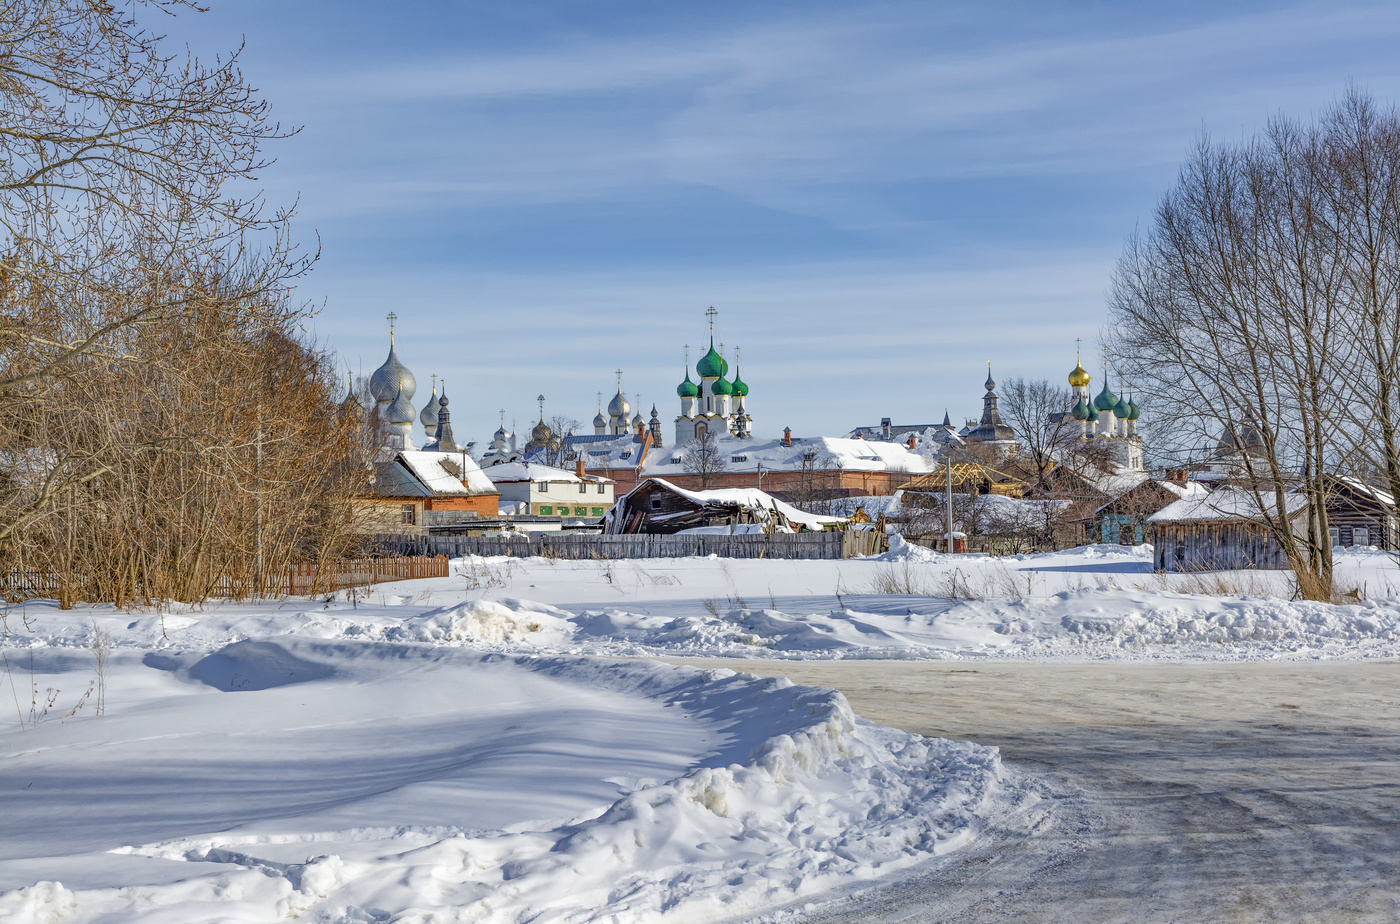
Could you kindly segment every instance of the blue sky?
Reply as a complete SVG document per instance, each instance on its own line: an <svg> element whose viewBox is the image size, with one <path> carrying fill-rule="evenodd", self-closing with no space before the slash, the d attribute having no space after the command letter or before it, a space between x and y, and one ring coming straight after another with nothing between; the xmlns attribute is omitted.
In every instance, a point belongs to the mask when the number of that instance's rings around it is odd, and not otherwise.
<svg viewBox="0 0 1400 924"><path fill-rule="evenodd" d="M300 202L296 233L323 253L299 294L324 305L313 332L345 362L368 375L387 353L387 312L397 313L399 354L420 380L419 407L433 372L447 379L457 437L485 444L501 410L527 428L543 392L547 411L589 422L621 367L625 391L659 407L669 441L685 342L697 360L710 304L719 311L716 339L741 348L756 432L836 435L858 425L978 415L987 359L998 376L1065 378L1079 337L1098 385L1097 345L1111 269L1127 234L1147 222L1187 148L1205 131L1222 140L1248 137L1279 111L1306 118L1355 83L1388 104L1400 96L1400 5L1375 3L1006 3L278 2L217 0L212 12L152 23L203 56L246 42L244 74L301 133L269 148L278 161L261 178L272 203Z"/></svg>

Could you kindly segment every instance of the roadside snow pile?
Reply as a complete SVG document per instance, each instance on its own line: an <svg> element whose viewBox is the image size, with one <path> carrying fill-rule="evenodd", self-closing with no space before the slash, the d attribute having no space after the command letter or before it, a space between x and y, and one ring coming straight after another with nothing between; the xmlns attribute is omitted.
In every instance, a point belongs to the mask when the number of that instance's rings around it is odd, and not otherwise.
<svg viewBox="0 0 1400 924"><path fill-rule="evenodd" d="M841 693L726 671L564 658L510 659L451 648L284 639L241 643L213 652L118 653L109 666L109 715L47 722L14 733L0 784L8 819L0 836L0 919L17 922L242 922L299 918L315 921L711 921L768 908L851 880L874 877L955 848L973 838L997 791L1001 765L996 749L897 732L856 719ZM67 686L75 665L70 654L38 651L38 670ZM514 617L488 611L490 625L513 624ZM260 679L252 686L237 683L240 672Z"/></svg>
<svg viewBox="0 0 1400 924"><path fill-rule="evenodd" d="M401 625L388 627L384 633L385 638L393 641L458 642L470 643L485 647L510 646L542 648L560 646L572 636L575 627L567 620L572 614L542 605L510 600L502 602L478 600L405 618Z"/></svg>

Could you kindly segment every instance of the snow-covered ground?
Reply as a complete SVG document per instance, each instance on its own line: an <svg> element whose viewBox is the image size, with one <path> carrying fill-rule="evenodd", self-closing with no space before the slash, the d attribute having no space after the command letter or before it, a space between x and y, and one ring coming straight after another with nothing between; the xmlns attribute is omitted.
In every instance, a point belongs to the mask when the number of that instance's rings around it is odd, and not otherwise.
<svg viewBox="0 0 1400 924"><path fill-rule="evenodd" d="M841 693L748 675L594 657L659 655L797 659L1272 660L1393 658L1400 654L1400 571L1388 555L1352 551L1339 557L1339 583L1366 598L1346 606L1288 602L1285 575L1270 573L1164 578L1151 574L1149 550L1096 547L1011 559L941 556L901 546L882 558L836 562L702 559L604 562L480 559L455 562L451 578L383 584L357 596L135 611L29 604L8 613L4 681L16 709L3 732L0 919L20 921L457 921L720 920L787 903L830 887L908 867L968 842L1001 809L996 749L901 733L854 717ZM101 689L95 668L95 643L106 639Z"/></svg>

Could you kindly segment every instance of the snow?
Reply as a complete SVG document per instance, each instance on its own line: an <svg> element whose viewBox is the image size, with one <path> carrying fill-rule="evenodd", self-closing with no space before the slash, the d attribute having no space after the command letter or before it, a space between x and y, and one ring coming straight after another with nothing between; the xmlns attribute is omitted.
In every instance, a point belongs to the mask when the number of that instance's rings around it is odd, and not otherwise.
<svg viewBox="0 0 1400 924"><path fill-rule="evenodd" d="M926 473L933 469L929 458L909 449L905 443L826 437L792 439L790 446L781 439L761 440L719 439L718 448L726 459L726 470L731 472L756 471L760 462L764 472L799 471L813 463L805 457L814 450L818 468L850 471ZM643 476L660 477L683 472L686 446L683 444L649 454L642 467Z"/></svg>
<svg viewBox="0 0 1400 924"><path fill-rule="evenodd" d="M776 509L791 523L799 524L815 530L821 530L824 526L845 522L845 518L813 514L803 511L756 488L733 488L698 490L687 490L660 478L648 479L665 485L669 490L699 506L712 503L723 504L733 504L750 509L766 511Z"/></svg>
<svg viewBox="0 0 1400 924"><path fill-rule="evenodd" d="M1262 498L1264 511L1274 511L1276 504L1274 498L1266 491L1259 498L1251 491L1230 487L1224 487L1211 493L1192 493L1176 501L1149 517L1148 522L1187 522L1235 519L1257 520L1260 516L1260 502ZM1285 497L1285 510L1290 516L1299 512L1306 506L1306 497L1295 494Z"/></svg>
<svg viewBox="0 0 1400 924"><path fill-rule="evenodd" d="M19 922L202 921L716 921L763 911L908 868L975 841L1004 809L996 749L898 732L857 718L839 692L741 673L668 666L636 656L727 657L792 661L917 660L998 662L1386 660L1400 657L1400 569L1392 556L1369 549L1336 550L1339 586L1357 589L1356 603L1291 601L1286 573L1152 574L1150 547L1097 546L1009 558L937 554L895 539L888 554L850 561L461 559L449 577L391 583L346 596L129 611L31 602L7 616L6 678L25 725L7 723L0 789L8 822L0 828L0 919ZM95 715L93 645L99 629L109 640L105 715ZM31 694L39 709L55 689L49 714L30 722Z"/></svg>
<svg viewBox="0 0 1400 924"><path fill-rule="evenodd" d="M417 450L401 450L398 455L413 474L437 495L474 495L498 493L493 483L483 472L477 463L465 452L451 453Z"/></svg>
<svg viewBox="0 0 1400 924"><path fill-rule="evenodd" d="M96 626L112 634L106 674L107 715L86 708L7 732L2 791L8 823L0 830L0 918L9 921L323 921L718 920L905 868L968 843L997 790L1001 767L996 749L908 734L858 720L840 693L731 672L550 655L572 632L561 610L478 599L449 606L420 606L385 595L378 607L325 606L318 624L307 605L247 604L161 614L26 606L28 648L10 647L11 682L59 689L65 711L94 674L88 650ZM531 656L492 655L492 648L529 650Z"/></svg>
<svg viewBox="0 0 1400 924"><path fill-rule="evenodd" d="M509 482L541 482L546 481L576 483L583 481L591 483L608 483L612 480L593 475L585 475L582 479L574 472L539 463L523 462L501 463L487 468L484 472L491 482L497 484Z"/></svg>

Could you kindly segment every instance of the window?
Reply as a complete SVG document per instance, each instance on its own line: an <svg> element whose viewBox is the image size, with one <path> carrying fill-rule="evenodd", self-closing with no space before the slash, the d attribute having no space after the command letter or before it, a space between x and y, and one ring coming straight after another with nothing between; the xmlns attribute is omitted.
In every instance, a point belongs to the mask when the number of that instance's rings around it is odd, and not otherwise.
<svg viewBox="0 0 1400 924"><path fill-rule="evenodd" d="M537 484L537 491L540 493L548 493L549 485L549 481L544 481Z"/></svg>
<svg viewBox="0 0 1400 924"><path fill-rule="evenodd" d="M580 493L582 494L587 492L587 484L583 482L580 482L578 488Z"/></svg>
<svg viewBox="0 0 1400 924"><path fill-rule="evenodd" d="M1337 547L1341 545L1340 535L1340 531L1338 527L1329 527L1329 539L1332 547Z"/></svg>
<svg viewBox="0 0 1400 924"><path fill-rule="evenodd" d="M605 515L605 509L602 507L592 507L591 512L592 517L601 517Z"/></svg>
<svg viewBox="0 0 1400 924"><path fill-rule="evenodd" d="M539 510L540 515L553 515L553 507L550 505L540 505Z"/></svg>
<svg viewBox="0 0 1400 924"><path fill-rule="evenodd" d="M657 510L661 509L662 503L661 498L657 497L653 497L650 502L650 506L652 510Z"/></svg>
<svg viewBox="0 0 1400 924"><path fill-rule="evenodd" d="M1370 545L1369 536L1369 530L1366 528L1354 527L1352 531L1353 535L1353 547L1365 547Z"/></svg>
<svg viewBox="0 0 1400 924"><path fill-rule="evenodd" d="M601 495L606 493L605 486L602 482L597 485L597 493Z"/></svg>
<svg viewBox="0 0 1400 924"><path fill-rule="evenodd" d="M414 504L403 504L401 507L401 520L403 525L415 525L416 521L416 509Z"/></svg>
<svg viewBox="0 0 1400 924"><path fill-rule="evenodd" d="M734 463L741 463L747 461L747 455L732 455L730 461Z"/></svg>

